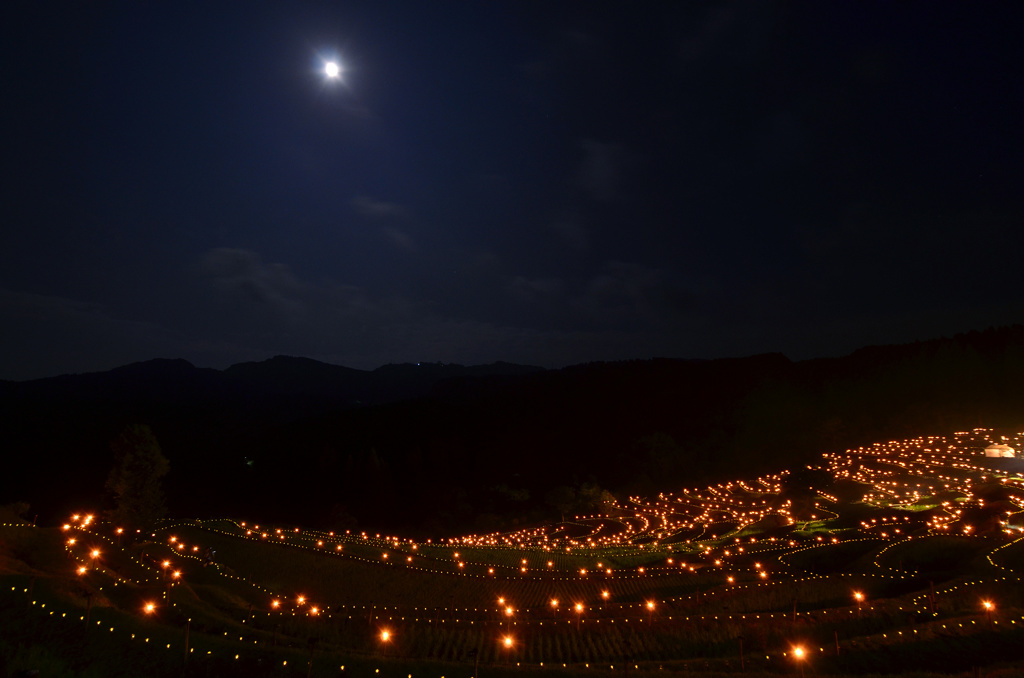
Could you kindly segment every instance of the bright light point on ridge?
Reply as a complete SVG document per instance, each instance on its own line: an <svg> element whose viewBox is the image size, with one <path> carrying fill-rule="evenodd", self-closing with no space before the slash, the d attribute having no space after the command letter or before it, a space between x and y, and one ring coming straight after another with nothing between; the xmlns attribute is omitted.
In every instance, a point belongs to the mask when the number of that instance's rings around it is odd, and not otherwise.
<svg viewBox="0 0 1024 678"><path fill-rule="evenodd" d="M325 64L325 73L328 77L332 79L340 77L341 69L340 65L336 62L331 61Z"/></svg>

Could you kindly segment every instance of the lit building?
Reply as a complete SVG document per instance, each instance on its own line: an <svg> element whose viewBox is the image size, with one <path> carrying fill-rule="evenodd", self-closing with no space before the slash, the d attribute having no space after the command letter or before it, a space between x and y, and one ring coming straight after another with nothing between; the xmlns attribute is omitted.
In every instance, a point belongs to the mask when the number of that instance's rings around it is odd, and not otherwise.
<svg viewBox="0 0 1024 678"><path fill-rule="evenodd" d="M1004 457L1013 458L1016 456L1013 448L1005 444L992 444L985 448L984 452L986 457Z"/></svg>

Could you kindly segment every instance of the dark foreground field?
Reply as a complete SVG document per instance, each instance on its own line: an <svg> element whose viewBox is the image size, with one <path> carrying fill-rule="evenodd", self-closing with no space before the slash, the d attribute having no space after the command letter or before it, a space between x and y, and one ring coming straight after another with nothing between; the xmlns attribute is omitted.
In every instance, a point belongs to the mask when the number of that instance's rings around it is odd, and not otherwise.
<svg viewBox="0 0 1024 678"><path fill-rule="evenodd" d="M1019 529L1024 487L1008 465L979 455L990 434L977 431L946 438L915 439L829 456L815 469L610 503L603 513L515 531L423 542L386 534L311 530L291 525L257 525L238 519L167 520L151 532L131 539L84 512L55 527L37 527L11 516L0 529L0 677L34 669L44 676L398 676L464 678L476 675L676 673L686 675L791 675L1024 676L1024 537Z"/></svg>

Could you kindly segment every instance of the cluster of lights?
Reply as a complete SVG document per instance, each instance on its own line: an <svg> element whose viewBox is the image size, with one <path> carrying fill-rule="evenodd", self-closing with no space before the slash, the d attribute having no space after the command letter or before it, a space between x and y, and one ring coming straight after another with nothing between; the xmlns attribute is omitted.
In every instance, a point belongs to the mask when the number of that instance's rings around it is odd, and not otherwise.
<svg viewBox="0 0 1024 678"><path fill-rule="evenodd" d="M494 582L576 582L579 587L670 577L696 575L718 589L702 592L706 599L744 588L798 581L789 557L804 551L859 540L881 540L885 543L874 556L874 564L893 578L909 574L883 565L893 559L886 554L916 538L952 533L972 537L978 531L962 517L968 509L987 509L979 487L1001 481L1012 508L1000 523L1007 533L1018 529L1012 517L1024 511L1024 482L978 462L984 445L991 442L991 431L979 429L947 438L935 436L892 442L825 456L818 470L865 487L863 500L879 512L860 521L858 528L834 528L840 503L838 495L819 491L816 499L799 508L790 501L777 501L789 471L748 481L738 481L609 504L606 513L576 517L570 522L508 532L466 536L433 544L378 533L326 532L235 523L233 528L219 529L215 525L190 525L233 537L298 548L384 567L404 567L434 574L491 578ZM616 614L635 606L633 621L652 623L660 604L670 605L661 618L672 621L671 604L685 602L683 598L615 604L609 616L605 608L612 595L608 588L599 588L600 610L570 591L567 623L616 623ZM498 642L506 648L514 647L511 624L544 623L537 606L518 608L501 597L496 610L507 629ZM106 549L71 535L64 542L80 576L99 570ZM274 595L267 606L275 613L300 610L308 616L330 615L331 607L310 603L305 595ZM199 559L201 545L169 533L166 546L175 557ZM98 536L93 515L79 515L63 526L64 531L79 530ZM778 536L752 536L756 524L771 517L784 527ZM159 571L168 582L180 581L182 572L165 559ZM548 597L542 606L557 618L561 603L559 597ZM643 564L624 565L620 559L613 569L605 558L638 558ZM859 613L867 596L859 589L850 594ZM1007 570L992 557L1012 543L1002 543L987 554L992 565ZM392 629L379 629L379 639L384 647L394 638ZM800 663L807 657L801 645L792 647L791 654ZM778 554L779 566L773 566L771 575L762 560ZM985 598L981 604L990 621L996 604ZM146 601L141 607L144 614L155 614L157 603ZM722 619L760 619L761 615L722 615ZM1006 440L1020 448L1024 434ZM110 528L119 545L123 529ZM112 569L106 568L104 573L124 583ZM699 615L699 619L719 620L717 615Z"/></svg>

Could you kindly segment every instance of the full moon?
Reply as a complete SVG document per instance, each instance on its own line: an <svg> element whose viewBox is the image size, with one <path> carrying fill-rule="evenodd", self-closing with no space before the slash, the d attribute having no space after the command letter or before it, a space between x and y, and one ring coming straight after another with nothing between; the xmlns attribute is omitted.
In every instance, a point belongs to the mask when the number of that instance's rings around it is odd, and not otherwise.
<svg viewBox="0 0 1024 678"><path fill-rule="evenodd" d="M332 61L325 63L325 73L328 77L333 79L340 77L341 70L340 66L337 62Z"/></svg>

